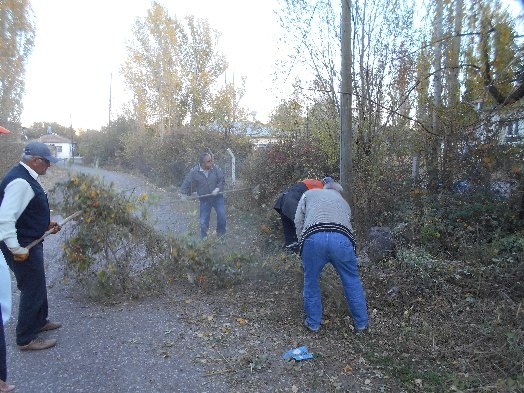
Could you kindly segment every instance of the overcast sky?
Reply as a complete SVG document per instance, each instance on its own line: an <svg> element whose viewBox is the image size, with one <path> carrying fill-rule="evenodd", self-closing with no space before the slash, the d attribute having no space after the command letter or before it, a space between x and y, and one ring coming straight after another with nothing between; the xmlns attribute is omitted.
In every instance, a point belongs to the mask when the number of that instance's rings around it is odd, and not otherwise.
<svg viewBox="0 0 524 393"><path fill-rule="evenodd" d="M151 4L151 0L94 0L86 1L56 0L32 0L32 7L35 15L36 31L35 45L27 66L22 125L28 126L38 121L54 122L77 129L97 129L108 124L109 114L109 91L112 86L112 120L116 118L122 103L128 99L119 70L126 56L126 43L131 37L131 28L137 17L144 18ZM272 84L276 51L275 45L277 26L273 12L275 0L252 1L248 0L160 0L171 16L180 19L188 15L207 19L212 27L221 32L221 48L230 65L227 75L228 80L240 81L241 76L247 76L246 95L242 104L257 113L257 120L266 121L269 113L278 103L278 99L273 96L269 89Z"/></svg>
<svg viewBox="0 0 524 393"><path fill-rule="evenodd" d="M99 129L109 122L109 91L112 87L112 119L116 118L123 103L128 100L119 70L126 56L126 43L131 37L131 29L137 17L144 18L151 5L151 0L93 0L87 1L65 0L31 0L36 20L36 41L26 69L26 86L22 124L28 126L38 121L54 122L77 129L82 128ZM173 17L180 19L188 15L207 19L212 27L221 32L221 48L230 65L227 75L228 81L240 81L242 76L247 76L246 93L242 105L257 113L257 120L267 121L270 113L278 104L282 97L276 96L272 79L277 56L281 55L282 48L277 48L278 25L273 14L277 0L159 0ZM521 12L521 0L502 0L506 4L511 4L516 15Z"/></svg>

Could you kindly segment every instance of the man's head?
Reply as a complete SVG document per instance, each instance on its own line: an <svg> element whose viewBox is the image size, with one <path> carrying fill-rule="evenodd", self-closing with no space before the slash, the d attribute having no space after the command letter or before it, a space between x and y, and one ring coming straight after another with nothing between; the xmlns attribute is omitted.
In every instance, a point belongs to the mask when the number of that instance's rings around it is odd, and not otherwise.
<svg viewBox="0 0 524 393"><path fill-rule="evenodd" d="M334 182L334 179L332 177L326 176L328 177L324 177L322 180L322 182L324 185L330 183L330 182Z"/></svg>
<svg viewBox="0 0 524 393"><path fill-rule="evenodd" d="M27 144L24 149L22 156L22 161L40 175L44 175L51 164L57 163L58 159L52 155L47 145L41 142L34 141Z"/></svg>
<svg viewBox="0 0 524 393"><path fill-rule="evenodd" d="M201 153L199 157L199 161L201 168L205 170L209 170L212 167L213 163L213 159L212 154L208 152L203 152L205 153Z"/></svg>
<svg viewBox="0 0 524 393"><path fill-rule="evenodd" d="M332 180L332 181L325 183L324 188L325 189L332 189L337 191L340 193L344 192L343 191L343 187L338 183Z"/></svg>

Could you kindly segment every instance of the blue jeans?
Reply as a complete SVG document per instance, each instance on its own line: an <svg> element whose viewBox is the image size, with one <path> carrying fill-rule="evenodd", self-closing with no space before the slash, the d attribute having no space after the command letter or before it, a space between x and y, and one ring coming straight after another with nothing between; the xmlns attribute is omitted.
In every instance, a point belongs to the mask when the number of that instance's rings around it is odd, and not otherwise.
<svg viewBox="0 0 524 393"><path fill-rule="evenodd" d="M309 236L304 240L301 257L304 269L304 307L307 324L313 329L318 329L321 323L322 315L322 308L321 293L319 281L320 274L327 263L331 263L340 277L349 309L353 318L355 329L360 330L368 327L368 318L366 300L357 267L357 258L350 240L342 234L335 232L319 232Z"/></svg>
<svg viewBox="0 0 524 393"><path fill-rule="evenodd" d="M224 199L223 195L214 196L206 197L200 199L200 213L199 217L200 233L202 238L207 237L207 233L209 228L210 217L212 208L214 208L217 216L217 235L224 235L226 232L226 219Z"/></svg>
<svg viewBox="0 0 524 393"><path fill-rule="evenodd" d="M28 259L22 263L14 261L12 254L2 241L1 248L7 263L15 276L20 294L17 325L16 328L16 341L18 345L25 345L37 338L40 328L44 326L47 321L48 315L48 305L46 281L44 265L43 244L41 243L33 247L30 251ZM20 244L27 245L30 241L24 241L20 239Z"/></svg>

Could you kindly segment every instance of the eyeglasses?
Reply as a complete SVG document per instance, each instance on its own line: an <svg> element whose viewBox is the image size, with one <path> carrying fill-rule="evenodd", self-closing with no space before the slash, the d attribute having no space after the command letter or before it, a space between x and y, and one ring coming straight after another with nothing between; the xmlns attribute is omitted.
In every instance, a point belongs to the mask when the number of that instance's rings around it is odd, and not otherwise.
<svg viewBox="0 0 524 393"><path fill-rule="evenodd" d="M43 161L48 165L50 165L50 161L42 157L36 156L34 157Z"/></svg>

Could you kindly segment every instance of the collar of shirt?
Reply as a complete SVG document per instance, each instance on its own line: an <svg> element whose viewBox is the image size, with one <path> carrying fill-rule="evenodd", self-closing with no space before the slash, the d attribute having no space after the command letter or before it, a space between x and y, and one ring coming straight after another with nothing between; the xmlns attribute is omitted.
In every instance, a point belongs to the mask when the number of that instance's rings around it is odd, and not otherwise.
<svg viewBox="0 0 524 393"><path fill-rule="evenodd" d="M38 174L31 168L26 164L24 162L20 162L20 164L26 168L29 172L31 176L35 179L38 179Z"/></svg>

